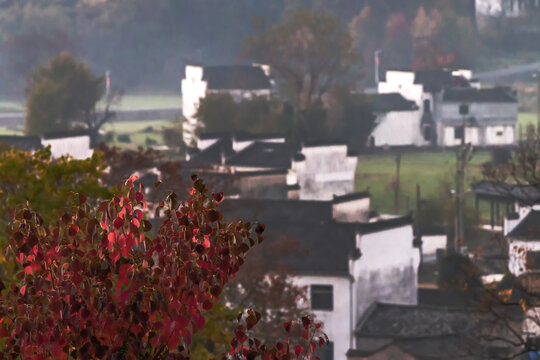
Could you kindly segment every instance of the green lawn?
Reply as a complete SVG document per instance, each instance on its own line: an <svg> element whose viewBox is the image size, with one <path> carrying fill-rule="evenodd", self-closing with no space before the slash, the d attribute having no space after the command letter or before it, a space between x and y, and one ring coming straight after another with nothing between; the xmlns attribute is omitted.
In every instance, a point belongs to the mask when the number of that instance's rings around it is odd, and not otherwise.
<svg viewBox="0 0 540 360"><path fill-rule="evenodd" d="M154 95L132 95L128 94L123 96L118 104L114 104L113 107L118 110L138 110L136 109L145 110L154 109L173 108L177 108L181 107L181 98L180 94Z"/></svg>
<svg viewBox="0 0 540 360"><path fill-rule="evenodd" d="M136 149L138 146L147 147L146 140L148 138L157 141L157 145L163 145L163 129L174 126L170 120L151 120L149 121L112 122L104 125L103 129L114 134L114 140L108 144L110 145L117 146L123 149ZM122 143L117 141L117 135L126 134L130 136L131 143Z"/></svg>
<svg viewBox="0 0 540 360"><path fill-rule="evenodd" d="M538 121L538 117L536 113L519 113L518 118L518 123L520 127L522 132L525 133L525 131L528 125L532 125L536 127Z"/></svg>
<svg viewBox="0 0 540 360"><path fill-rule="evenodd" d="M0 98L0 113L6 113L19 112L24 111L24 102L22 101L8 99Z"/></svg>
<svg viewBox="0 0 540 360"><path fill-rule="evenodd" d="M438 195L447 184L454 188L455 178L455 162L456 154L452 149L442 152L409 152L401 154L400 185L400 205L397 212L406 213L415 208L416 196L416 184L420 184L422 199ZM368 189L372 195L372 208L385 213L395 213L394 202L394 183L396 176L396 154L383 153L359 156L356 177L356 191L362 191ZM476 153L468 166L466 176L466 184L469 185L473 182L481 179L481 164L489 160L490 154L486 150Z"/></svg>

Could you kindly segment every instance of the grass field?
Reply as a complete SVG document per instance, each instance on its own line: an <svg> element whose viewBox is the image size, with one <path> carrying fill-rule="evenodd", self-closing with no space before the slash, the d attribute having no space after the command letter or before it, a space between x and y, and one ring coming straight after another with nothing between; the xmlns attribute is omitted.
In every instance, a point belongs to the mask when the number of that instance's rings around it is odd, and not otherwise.
<svg viewBox="0 0 540 360"><path fill-rule="evenodd" d="M123 149L136 149L138 146L147 147L146 142L147 137L157 142L157 145L163 145L163 138L162 133L164 128L172 127L173 125L170 120L151 120L149 121L114 122L106 124L103 128L106 132L111 132L114 136L114 140L108 144L110 145L117 146ZM118 135L122 135L126 134L130 136L130 143L117 142Z"/></svg>
<svg viewBox="0 0 540 360"><path fill-rule="evenodd" d="M8 113L19 112L24 111L24 101L22 100L16 100L0 98L0 113Z"/></svg>
<svg viewBox="0 0 540 360"><path fill-rule="evenodd" d="M414 209L416 198L416 184L420 184L422 199L436 196L448 186L454 188L455 178L455 160L456 156L453 150L437 152L409 152L401 154L400 179L400 205L397 211L402 214ZM394 206L394 186L396 175L396 155L390 153L364 155L359 157L356 178L356 191L362 191L368 189L372 195L372 208L384 213L396 213ZM476 153L467 168L466 177L466 186L481 178L481 164L489 160L490 156L489 152L481 151Z"/></svg>
<svg viewBox="0 0 540 360"><path fill-rule="evenodd" d="M117 110L138 110L161 109L177 108L181 107L181 98L180 94L154 95L134 95L126 94L121 99L119 103L113 105L113 108Z"/></svg>
<svg viewBox="0 0 540 360"><path fill-rule="evenodd" d="M532 125L535 127L537 126L538 118L537 114L535 113L519 113L518 118L518 123L520 127L522 132L525 133L525 131L528 125Z"/></svg>

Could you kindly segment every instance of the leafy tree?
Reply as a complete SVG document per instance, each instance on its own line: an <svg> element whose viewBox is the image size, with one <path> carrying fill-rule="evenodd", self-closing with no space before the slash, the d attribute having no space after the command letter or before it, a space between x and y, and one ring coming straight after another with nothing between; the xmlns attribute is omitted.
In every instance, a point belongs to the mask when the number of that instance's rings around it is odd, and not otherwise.
<svg viewBox="0 0 540 360"><path fill-rule="evenodd" d="M337 84L355 83L358 73L359 57L353 48L352 40L348 32L341 28L338 20L329 13L317 13L304 10L299 10L287 14L281 23L265 27L261 26L257 29L256 34L246 39L245 56L257 62L270 65L278 74L282 82L282 92L294 103L297 110L302 110L317 102L322 100L323 96Z"/></svg>
<svg viewBox="0 0 540 360"><path fill-rule="evenodd" d="M96 77L85 64L68 53L64 52L52 58L47 66L42 66L31 76L27 90L27 110L25 126L25 132L30 135L40 135L47 131L66 130L81 125L89 130L92 145L96 145L99 130L105 123L113 118L114 113L110 111L110 105L109 101L103 112L98 112L96 105L103 96L104 92L104 78Z"/></svg>
<svg viewBox="0 0 540 360"><path fill-rule="evenodd" d="M8 234L11 239L6 251L10 259L20 262L22 269L18 275L19 282L4 290L0 302L0 335L2 356L39 359L98 358L160 359L184 359L192 342L193 335L204 327L206 314L218 301L224 287L242 266L250 248L261 242L264 225L252 226L241 221L229 223L223 221L217 205L224 198L222 193L209 195L205 185L194 175L191 196L184 202L179 202L172 192L160 206L164 211L165 219L154 240L146 236L152 225L144 218L145 203L142 186L137 190L132 176L111 200L102 202L96 207L88 204L86 195L76 194L72 207L55 224L50 224L28 206L16 210ZM297 326L302 332L302 337L271 345L252 338L250 331L262 316L253 310L247 310L238 317L240 324L236 327L229 354L233 357L291 359L310 358L315 349L328 341L319 324L304 316ZM283 327L290 333L294 324L288 321Z"/></svg>
<svg viewBox="0 0 540 360"><path fill-rule="evenodd" d="M204 131L209 132L228 133L238 131L248 131L255 134L264 133L274 133L287 132L291 126L292 116L288 116L284 110L286 105L281 103L274 99L269 99L265 97L257 97L250 99L244 99L236 103L230 94L210 94L201 101L198 109L197 116L203 125Z"/></svg>
<svg viewBox="0 0 540 360"><path fill-rule="evenodd" d="M90 158L83 160L74 159L64 156L57 159L52 159L50 149L46 148L32 153L14 149L0 153L0 228L4 228L10 219L10 209L27 202L31 203L34 209L41 212L44 220L50 222L57 218L59 213L63 213L66 209L74 192L83 192L95 199L105 198L111 195L110 191L101 184L102 172L104 168L101 155L96 153ZM0 238L4 244L6 239L3 233Z"/></svg>

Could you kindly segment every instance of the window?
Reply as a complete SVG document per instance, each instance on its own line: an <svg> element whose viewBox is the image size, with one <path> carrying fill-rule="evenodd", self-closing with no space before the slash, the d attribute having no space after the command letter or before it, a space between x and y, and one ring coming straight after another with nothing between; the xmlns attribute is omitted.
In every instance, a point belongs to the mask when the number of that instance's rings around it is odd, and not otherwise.
<svg viewBox="0 0 540 360"><path fill-rule="evenodd" d="M311 285L311 309L316 310L333 310L333 285Z"/></svg>
<svg viewBox="0 0 540 360"><path fill-rule="evenodd" d="M503 131L497 131L496 134L498 136L502 136L503 135Z"/></svg>
<svg viewBox="0 0 540 360"><path fill-rule="evenodd" d="M469 113L469 105L467 104L463 104L459 105L459 114L462 115L468 115Z"/></svg>
<svg viewBox="0 0 540 360"><path fill-rule="evenodd" d="M430 100L424 100L424 112L429 113L431 112L431 104Z"/></svg>
<svg viewBox="0 0 540 360"><path fill-rule="evenodd" d="M459 126L454 128L454 138L457 139L463 139L464 135L464 128L463 126Z"/></svg>
<svg viewBox="0 0 540 360"><path fill-rule="evenodd" d="M322 360L332 360L335 358L333 357L334 351L334 343L332 342L327 343L329 344L324 345L316 350L315 355L319 357Z"/></svg>
<svg viewBox="0 0 540 360"><path fill-rule="evenodd" d="M528 251L526 254L526 269L529 270L540 270L540 252L536 251Z"/></svg>

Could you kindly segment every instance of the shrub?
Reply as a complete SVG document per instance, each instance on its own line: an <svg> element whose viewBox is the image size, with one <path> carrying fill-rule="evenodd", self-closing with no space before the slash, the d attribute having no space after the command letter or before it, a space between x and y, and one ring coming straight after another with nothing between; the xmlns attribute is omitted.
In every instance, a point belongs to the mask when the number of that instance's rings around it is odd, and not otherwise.
<svg viewBox="0 0 540 360"><path fill-rule="evenodd" d="M7 288L0 280L0 289L4 289L0 303L0 358L65 359L69 357L85 359L185 359L194 333L204 326L206 313L217 303L224 286L239 271L250 248L261 242L264 224L252 225L241 221L225 222L218 209L223 193L210 195L202 181L192 176L193 186L187 201L180 203L173 192L157 206L156 214L163 212L165 219L153 240L147 234L151 227L143 212L147 207L141 185L137 191L134 184L135 177L130 177L123 186L119 185L117 195L93 208L83 194L76 194L72 209L51 225L45 223L40 215L28 207L15 210L13 221L8 230L10 241L6 251L9 260L17 261L22 268L16 277L20 280ZM307 316L297 323L289 322L283 326L289 334L295 324L302 332L302 337L269 346L249 337L249 331L259 320L261 314L249 309L238 316L239 324L235 331L229 355L236 358L304 359L329 340L321 332L321 325Z"/></svg>
<svg viewBox="0 0 540 360"><path fill-rule="evenodd" d="M117 136L117 141L123 143L131 143L131 139L129 134L121 134Z"/></svg>

